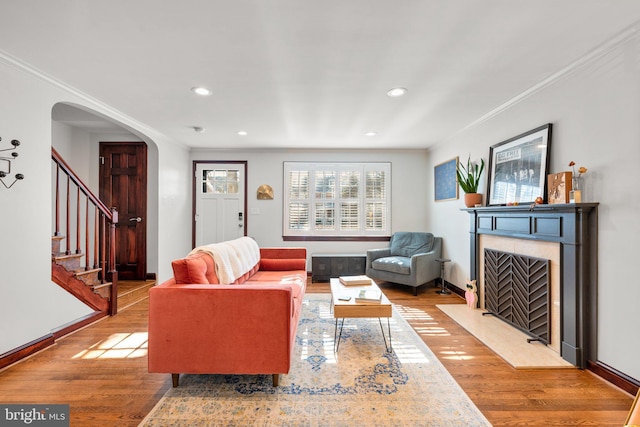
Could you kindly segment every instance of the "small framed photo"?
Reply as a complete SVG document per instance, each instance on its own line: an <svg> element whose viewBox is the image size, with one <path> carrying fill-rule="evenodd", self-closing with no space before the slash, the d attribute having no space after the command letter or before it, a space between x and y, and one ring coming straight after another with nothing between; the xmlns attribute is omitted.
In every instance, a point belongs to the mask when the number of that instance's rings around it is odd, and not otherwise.
<svg viewBox="0 0 640 427"><path fill-rule="evenodd" d="M572 177L572 172L562 172L554 174L548 174L548 204L565 204L569 203L569 195L571 187Z"/></svg>
<svg viewBox="0 0 640 427"><path fill-rule="evenodd" d="M535 202L536 198L541 197L545 199L547 195L547 171L550 153L552 124L550 123L494 145L490 148L487 206L499 206L514 203L526 204Z"/></svg>
<svg viewBox="0 0 640 427"><path fill-rule="evenodd" d="M452 159L435 166L434 171L435 201L453 200L459 197L456 171L458 166L458 156Z"/></svg>

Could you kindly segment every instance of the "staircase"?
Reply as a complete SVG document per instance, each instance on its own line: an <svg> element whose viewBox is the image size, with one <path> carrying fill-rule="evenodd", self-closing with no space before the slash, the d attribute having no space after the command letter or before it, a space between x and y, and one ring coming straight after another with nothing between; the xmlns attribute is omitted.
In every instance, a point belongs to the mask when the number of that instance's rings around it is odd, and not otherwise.
<svg viewBox="0 0 640 427"><path fill-rule="evenodd" d="M111 296L112 282L101 282L101 268L87 268L82 266L83 254L67 254L59 248L64 240L64 236L52 236L52 279L62 287L66 289L89 306L98 311L109 311L109 300ZM155 285L156 281L152 280L141 281L137 280L118 281L117 302L118 311L124 309L148 297L148 290Z"/></svg>
<svg viewBox="0 0 640 427"><path fill-rule="evenodd" d="M97 311L108 311L109 307L109 300L111 293L112 282L108 282L102 283L100 276L102 269L98 268L89 268L81 265L84 254L80 253L76 254L68 254L60 250L61 243L64 239L64 236L52 236L52 280L82 301L84 303Z"/></svg>
<svg viewBox="0 0 640 427"><path fill-rule="evenodd" d="M55 172L53 187L55 206L54 231L52 239L52 280L94 310L103 314L116 315L118 306L118 284L115 257L115 230L118 220L118 215L115 208L108 209L87 187L73 171L56 150L52 148L52 159Z"/></svg>
<svg viewBox="0 0 640 427"><path fill-rule="evenodd" d="M52 170L55 174L52 181L52 192L55 205L53 222L52 253L52 280L95 311L71 324L65 325L38 339L0 355L0 370L37 352L53 344L60 338L103 317L116 314L118 305L118 274L116 270L115 249L115 228L118 222L118 214L115 208L110 209L91 192L62 158L56 150L52 148Z"/></svg>

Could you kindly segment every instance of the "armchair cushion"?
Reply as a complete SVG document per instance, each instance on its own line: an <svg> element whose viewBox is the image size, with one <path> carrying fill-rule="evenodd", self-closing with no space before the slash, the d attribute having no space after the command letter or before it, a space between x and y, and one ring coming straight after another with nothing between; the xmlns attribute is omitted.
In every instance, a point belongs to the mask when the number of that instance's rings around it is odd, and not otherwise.
<svg viewBox="0 0 640 427"><path fill-rule="evenodd" d="M391 256L378 259L374 260L372 264L374 269L395 273L408 275L412 272L410 271L411 263L411 259L407 257L395 256Z"/></svg>
<svg viewBox="0 0 640 427"><path fill-rule="evenodd" d="M390 244L390 251L392 256L410 257L416 254L429 252L433 249L434 241L434 237L432 233L409 232L396 232L392 237Z"/></svg>

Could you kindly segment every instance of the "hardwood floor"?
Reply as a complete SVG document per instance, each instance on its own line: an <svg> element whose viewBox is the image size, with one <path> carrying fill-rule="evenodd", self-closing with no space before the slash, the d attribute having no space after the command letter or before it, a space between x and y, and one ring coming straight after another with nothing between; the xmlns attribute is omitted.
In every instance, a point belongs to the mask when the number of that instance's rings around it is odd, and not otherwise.
<svg viewBox="0 0 640 427"><path fill-rule="evenodd" d="M631 396L586 370L570 369L518 370L513 368L437 308L436 304L465 302L456 295L437 295L434 288L423 289L417 298L401 286L382 284L385 294L392 301L482 412L493 425L564 426L572 425L593 426L622 426L633 400Z"/></svg>
<svg viewBox="0 0 640 427"><path fill-rule="evenodd" d="M416 298L408 288L382 283L383 290L493 425L564 426L622 426L633 398L586 370L515 370L434 306L445 303L463 303L462 299L454 295L438 295L432 287L422 289ZM171 386L170 374L148 374L145 346L148 304L146 299L121 311L116 316L104 319L60 340L56 345L0 372L0 403L70 403L72 426L136 426ZM330 292L328 283L310 283L307 292Z"/></svg>

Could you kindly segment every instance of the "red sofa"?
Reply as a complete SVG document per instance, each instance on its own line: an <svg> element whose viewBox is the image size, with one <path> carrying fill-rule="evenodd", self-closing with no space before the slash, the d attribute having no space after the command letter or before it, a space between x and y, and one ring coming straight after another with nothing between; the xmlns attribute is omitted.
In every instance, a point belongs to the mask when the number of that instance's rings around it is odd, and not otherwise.
<svg viewBox="0 0 640 427"><path fill-rule="evenodd" d="M174 277L151 289L149 295L148 371L154 373L171 373L174 387L178 386L180 373L211 374L272 374L274 387L278 385L280 374L288 373L306 285L306 248L259 248L259 261L231 284L219 284L213 257L205 252L195 252L184 258L172 262Z"/></svg>

